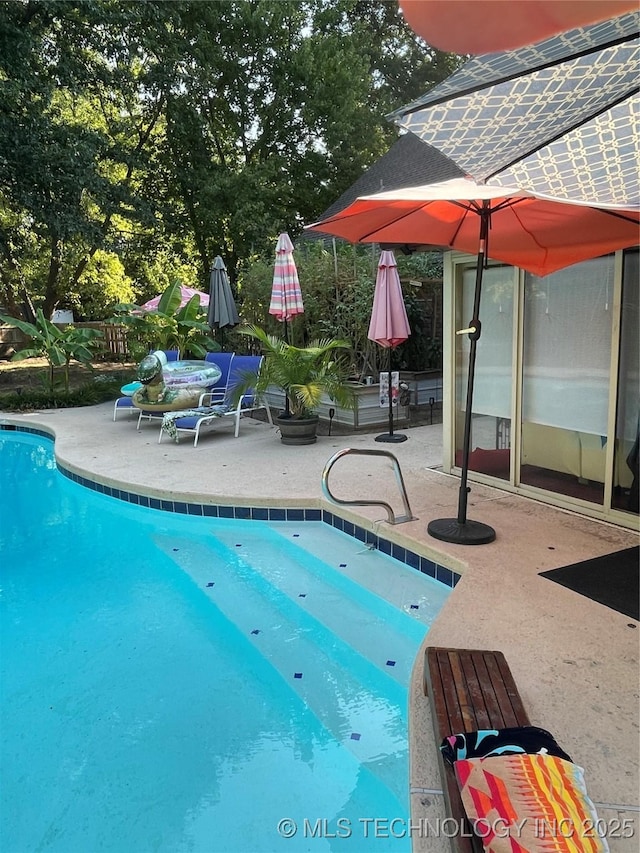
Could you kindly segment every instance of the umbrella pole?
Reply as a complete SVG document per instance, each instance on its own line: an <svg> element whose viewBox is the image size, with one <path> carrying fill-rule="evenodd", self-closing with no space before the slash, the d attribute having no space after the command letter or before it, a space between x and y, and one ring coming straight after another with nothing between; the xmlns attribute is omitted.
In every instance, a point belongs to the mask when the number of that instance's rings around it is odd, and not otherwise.
<svg viewBox="0 0 640 853"><path fill-rule="evenodd" d="M287 345L289 344L289 340L288 325L286 317L286 296L283 288L283 303L284 309L283 326L284 340ZM284 418L290 418L291 416L290 405L288 393L285 393L285 403Z"/></svg>
<svg viewBox="0 0 640 853"><path fill-rule="evenodd" d="M407 434L394 434L393 429L393 411L392 388L391 353L391 348L389 348L388 355L388 405L389 433L378 435L374 440L380 442L386 442L399 443L407 440Z"/></svg>
<svg viewBox="0 0 640 853"><path fill-rule="evenodd" d="M285 393L285 403L284 418L291 418L290 402L288 393ZM284 336L284 340L287 345L289 344L288 324L285 318L283 321L284 329L283 327Z"/></svg>
<svg viewBox="0 0 640 853"><path fill-rule="evenodd" d="M467 487L471 432L473 397L477 343L481 333L481 326L479 318L481 291L490 216L489 201L484 201L480 216L480 236L475 285L473 315L468 331L470 344L463 443L461 480L459 489L458 512L457 518L435 519L428 524L428 534L442 541L470 545L487 544L495 540L496 534L493 528L481 522L467 520L467 504L469 488Z"/></svg>

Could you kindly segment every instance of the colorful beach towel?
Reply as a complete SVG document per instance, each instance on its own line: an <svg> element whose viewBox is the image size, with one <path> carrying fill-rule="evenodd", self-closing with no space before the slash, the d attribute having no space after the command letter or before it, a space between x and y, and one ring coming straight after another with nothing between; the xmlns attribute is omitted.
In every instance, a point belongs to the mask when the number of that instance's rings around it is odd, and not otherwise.
<svg viewBox="0 0 640 853"><path fill-rule="evenodd" d="M608 853L609 848L596 810L586 791L583 768L555 756L518 754L457 761L454 766L466 814L476 834L480 836L486 853Z"/></svg>
<svg viewBox="0 0 640 853"><path fill-rule="evenodd" d="M568 761L572 760L570 756L562 750L550 732L542 728L534 726L523 726L499 729L483 730L454 734L444 739L440 747L444 759L451 764L459 760L486 757L498 755L523 753L532 754L540 753L554 755Z"/></svg>

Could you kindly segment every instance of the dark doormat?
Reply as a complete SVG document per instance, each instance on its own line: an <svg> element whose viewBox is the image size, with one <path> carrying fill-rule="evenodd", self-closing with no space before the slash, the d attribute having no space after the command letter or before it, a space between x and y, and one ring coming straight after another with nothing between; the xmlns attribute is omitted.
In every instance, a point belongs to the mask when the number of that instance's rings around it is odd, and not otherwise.
<svg viewBox="0 0 640 853"><path fill-rule="evenodd" d="M544 577L640 622L640 546L636 546L579 563L540 573Z"/></svg>

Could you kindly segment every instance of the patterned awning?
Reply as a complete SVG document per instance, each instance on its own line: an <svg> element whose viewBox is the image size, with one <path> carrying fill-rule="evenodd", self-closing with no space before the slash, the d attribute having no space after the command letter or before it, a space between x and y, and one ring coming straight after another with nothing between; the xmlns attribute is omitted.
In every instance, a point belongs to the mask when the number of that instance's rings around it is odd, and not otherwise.
<svg viewBox="0 0 640 853"><path fill-rule="evenodd" d="M640 134L638 130L640 65L640 13L633 13L590 27L573 31L518 50L477 57L429 93L391 116L397 123L440 151L477 181L502 182L571 201L632 206L640 205Z"/></svg>

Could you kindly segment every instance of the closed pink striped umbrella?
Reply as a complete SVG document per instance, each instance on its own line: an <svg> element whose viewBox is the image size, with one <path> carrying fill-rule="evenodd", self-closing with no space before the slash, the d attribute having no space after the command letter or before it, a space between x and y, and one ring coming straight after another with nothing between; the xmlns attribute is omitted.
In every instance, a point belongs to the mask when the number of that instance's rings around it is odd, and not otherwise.
<svg viewBox="0 0 640 853"><path fill-rule="evenodd" d="M296 265L292 255L294 247L287 233L280 233L276 248L276 256L270 306L269 313L275 316L279 320L285 323L296 315L304 313L304 309Z"/></svg>
<svg viewBox="0 0 640 853"><path fill-rule="evenodd" d="M376 437L375 441L388 442L401 442L407 439L407 435L394 433L393 426L393 398L391 360L391 350L408 339L411 333L395 258L393 251L382 251L379 260L368 338L389 350L388 359L388 383L387 390L388 402L389 432Z"/></svg>

